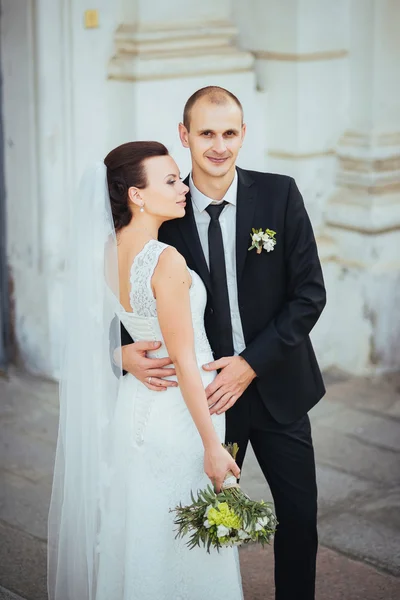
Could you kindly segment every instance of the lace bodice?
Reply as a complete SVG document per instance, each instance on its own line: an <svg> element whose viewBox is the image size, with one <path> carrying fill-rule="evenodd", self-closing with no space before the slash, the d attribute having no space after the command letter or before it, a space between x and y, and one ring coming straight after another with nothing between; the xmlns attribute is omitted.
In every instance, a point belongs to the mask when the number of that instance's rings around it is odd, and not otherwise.
<svg viewBox="0 0 400 600"><path fill-rule="evenodd" d="M130 304L135 315L143 317L157 317L156 302L154 298L151 286L151 281L161 253L169 246L156 240L149 240L135 258L131 268L130 277L131 290L130 293Z"/></svg>
<svg viewBox="0 0 400 600"><path fill-rule="evenodd" d="M159 340L163 342L162 333L158 322L156 301L154 297L151 285L151 280L161 254L169 246L157 240L149 240L135 258L132 265L130 275L130 302L133 313L126 312L121 306L120 320L135 341L144 340ZM207 295L205 287L200 277L193 271L189 269L192 280L190 294L191 308L196 355L199 360L213 361L212 353L204 327L204 313L207 300ZM168 355L164 342L160 349L147 355L156 357L163 357Z"/></svg>

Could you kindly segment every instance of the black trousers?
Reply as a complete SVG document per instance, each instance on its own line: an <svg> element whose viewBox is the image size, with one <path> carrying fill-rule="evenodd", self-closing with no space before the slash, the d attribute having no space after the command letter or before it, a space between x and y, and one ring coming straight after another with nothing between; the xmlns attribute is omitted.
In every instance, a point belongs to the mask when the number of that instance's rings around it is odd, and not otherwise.
<svg viewBox="0 0 400 600"><path fill-rule="evenodd" d="M271 416L258 393L254 381L238 401L226 414L226 442L237 442L240 448L237 459L238 465L242 465L249 440L271 491L274 501L278 524L274 542L276 600L315 600L315 590L316 557L318 544L317 529L317 492L314 455L308 414L292 424L286 425L279 424Z"/></svg>

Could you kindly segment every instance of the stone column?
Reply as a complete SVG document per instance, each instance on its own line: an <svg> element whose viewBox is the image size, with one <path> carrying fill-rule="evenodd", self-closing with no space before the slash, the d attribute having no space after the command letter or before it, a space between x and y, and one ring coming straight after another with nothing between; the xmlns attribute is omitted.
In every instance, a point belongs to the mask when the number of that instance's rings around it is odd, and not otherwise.
<svg viewBox="0 0 400 600"><path fill-rule="evenodd" d="M269 171L287 174L295 178L301 191L317 237L318 246L328 290L328 304L312 335L320 363L324 368L334 363L334 350L329 334L334 314L333 289L338 269L334 261L335 247L333 240L324 232L324 214L326 203L334 188L335 148L345 123L348 100L348 0L288 0L284 2L277 0L235 0L235 21L240 31L239 39L242 47L251 50L255 56L258 87L263 91L263 107L266 126L264 144L265 168Z"/></svg>
<svg viewBox="0 0 400 600"><path fill-rule="evenodd" d="M400 68L400 4L395 0L351 0L350 70L351 78L349 121L338 147L337 189L328 203L326 216L329 234L336 242L341 273L338 283L336 331L338 335L337 346L337 364L346 369L360 373L396 369L400 364Z"/></svg>
<svg viewBox="0 0 400 600"><path fill-rule="evenodd" d="M186 174L190 167L189 153L181 147L177 132L177 125L182 118L183 107L187 99L196 89L208 85L218 85L227 88L238 95L244 106L245 114L256 126L249 128L249 135L241 155L241 165L256 168L262 164L261 114L258 109L254 68L254 57L247 51L239 49L236 43L237 30L231 19L231 0L188 2L184 0L157 1L150 3L144 0L127 0L121 13L122 22L116 30L115 39L115 53L110 62L108 76L112 84L113 104L119 98L119 120L114 130L113 144L130 139L156 139L165 142L180 165L182 174Z"/></svg>
<svg viewBox="0 0 400 600"><path fill-rule="evenodd" d="M335 147L339 136L344 127L347 103L348 29L347 16L347 0L290 0L283 2L279 0L235 0L235 21L239 28L241 46L252 51L256 58L256 68L259 88L265 91L264 111L266 126L265 153L265 166L270 171L289 174L295 177L304 195L315 228L319 229L322 224L324 203L332 189Z"/></svg>

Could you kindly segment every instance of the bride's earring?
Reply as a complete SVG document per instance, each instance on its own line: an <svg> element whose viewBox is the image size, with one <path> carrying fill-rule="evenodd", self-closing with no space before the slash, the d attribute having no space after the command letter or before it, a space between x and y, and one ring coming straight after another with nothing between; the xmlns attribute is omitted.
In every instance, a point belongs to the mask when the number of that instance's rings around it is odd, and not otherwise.
<svg viewBox="0 0 400 600"><path fill-rule="evenodd" d="M144 211L144 202L142 201L141 203L140 212L143 213Z"/></svg>

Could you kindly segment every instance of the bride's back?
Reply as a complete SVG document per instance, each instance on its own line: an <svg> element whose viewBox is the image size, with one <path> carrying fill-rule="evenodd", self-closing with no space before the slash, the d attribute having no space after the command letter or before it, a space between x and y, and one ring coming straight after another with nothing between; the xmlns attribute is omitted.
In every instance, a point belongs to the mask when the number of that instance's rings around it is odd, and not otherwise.
<svg viewBox="0 0 400 600"><path fill-rule="evenodd" d="M128 332L135 341L161 341L162 345L158 350L148 353L149 357L161 358L169 355L165 346L161 329L157 316L157 302L153 292L152 279L157 268L161 254L168 249L173 250L170 246L156 240L148 240L141 250L134 256L127 277L129 283L128 302L128 308L121 302L119 318ZM202 364L213 359L204 326L204 312L207 300L207 294L203 283L198 275L190 270L191 284L189 292L196 354L197 360ZM169 259L167 251L165 259Z"/></svg>

